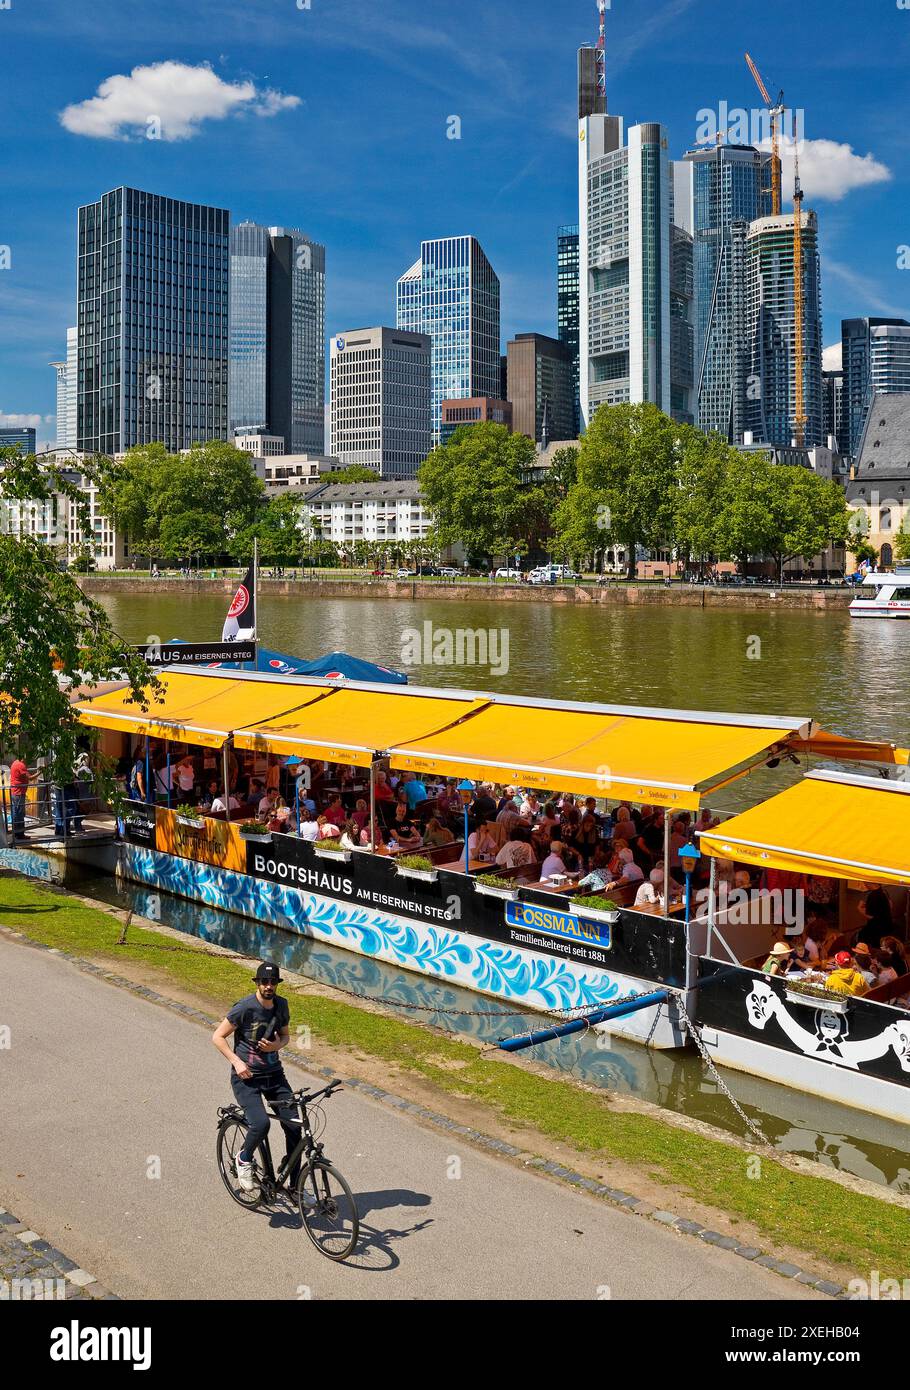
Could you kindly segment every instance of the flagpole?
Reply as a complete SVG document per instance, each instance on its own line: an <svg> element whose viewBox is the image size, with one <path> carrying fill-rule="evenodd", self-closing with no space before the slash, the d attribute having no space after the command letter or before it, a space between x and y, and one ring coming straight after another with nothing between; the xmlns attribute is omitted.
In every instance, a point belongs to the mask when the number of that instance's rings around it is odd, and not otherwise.
<svg viewBox="0 0 910 1390"><path fill-rule="evenodd" d="M254 625L253 634L254 645L258 643L258 631L259 597L258 593L259 575L259 569L258 556L259 552L258 537L254 537L253 574ZM258 644L251 669L255 672L258 668Z"/></svg>

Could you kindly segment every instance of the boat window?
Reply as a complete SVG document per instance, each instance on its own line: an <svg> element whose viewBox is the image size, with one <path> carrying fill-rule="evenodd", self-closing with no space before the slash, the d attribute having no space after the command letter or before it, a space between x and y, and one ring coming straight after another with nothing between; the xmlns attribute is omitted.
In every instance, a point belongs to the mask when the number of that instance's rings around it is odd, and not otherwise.
<svg viewBox="0 0 910 1390"><path fill-rule="evenodd" d="M900 588L895 591L892 597L892 601L901 601L906 602L910 601L910 588Z"/></svg>

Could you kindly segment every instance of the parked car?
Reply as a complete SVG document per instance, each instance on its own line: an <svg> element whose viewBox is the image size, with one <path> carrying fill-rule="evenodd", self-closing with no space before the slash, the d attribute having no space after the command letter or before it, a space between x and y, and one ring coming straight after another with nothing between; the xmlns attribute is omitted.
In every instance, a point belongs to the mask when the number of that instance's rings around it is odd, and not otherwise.
<svg viewBox="0 0 910 1390"><path fill-rule="evenodd" d="M411 573L408 569L400 568L396 572L396 579L401 580L405 580L411 577Z"/></svg>
<svg viewBox="0 0 910 1390"><path fill-rule="evenodd" d="M520 571L516 569L502 568L496 570L495 575L495 579L501 579L519 581L521 576Z"/></svg>
<svg viewBox="0 0 910 1390"><path fill-rule="evenodd" d="M528 576L528 582L533 585L553 584L557 584L557 576L555 571L550 569L533 570Z"/></svg>
<svg viewBox="0 0 910 1390"><path fill-rule="evenodd" d="M441 577L452 578L457 577L461 572L452 567L442 567L438 572Z"/></svg>
<svg viewBox="0 0 910 1390"><path fill-rule="evenodd" d="M438 577L441 573L439 568L429 565L421 565L417 572L420 577Z"/></svg>

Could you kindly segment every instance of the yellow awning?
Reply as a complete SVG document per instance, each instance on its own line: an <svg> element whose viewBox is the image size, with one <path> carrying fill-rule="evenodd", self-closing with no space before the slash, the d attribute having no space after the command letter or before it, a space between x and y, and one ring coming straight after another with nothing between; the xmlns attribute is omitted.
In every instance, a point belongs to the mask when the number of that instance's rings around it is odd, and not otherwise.
<svg viewBox="0 0 910 1390"><path fill-rule="evenodd" d="M819 771L762 804L735 817L699 838L703 853L753 865L828 877L910 885L910 784Z"/></svg>
<svg viewBox="0 0 910 1390"><path fill-rule="evenodd" d="M246 680L169 671L160 675L163 701L150 697L147 711L130 699L130 689L106 693L77 705L81 722L95 727L139 734L161 739L220 748L237 726L250 724L272 716L278 716L322 698L331 687L311 686L305 687L267 681Z"/></svg>
<svg viewBox="0 0 910 1390"><path fill-rule="evenodd" d="M820 758L850 762L872 762L893 765L907 765L910 760L910 751L898 747L891 743L855 739L819 730L812 733L808 738L791 741L795 752L806 752Z"/></svg>
<svg viewBox="0 0 910 1390"><path fill-rule="evenodd" d="M750 720L721 722L719 718L624 711L581 711L563 708L510 703L499 700L455 728L432 738L421 738L389 747L393 767L474 780L481 777L548 790L627 798L637 802L697 810L703 790L732 770L752 760L802 726L795 722Z"/></svg>
<svg viewBox="0 0 910 1390"><path fill-rule="evenodd" d="M366 766L393 743L431 734L453 724L488 703L487 697L406 694L398 690L387 693L341 687L317 705L313 705L286 719L270 719L254 728L237 728L233 742L238 749L262 749L274 753Z"/></svg>

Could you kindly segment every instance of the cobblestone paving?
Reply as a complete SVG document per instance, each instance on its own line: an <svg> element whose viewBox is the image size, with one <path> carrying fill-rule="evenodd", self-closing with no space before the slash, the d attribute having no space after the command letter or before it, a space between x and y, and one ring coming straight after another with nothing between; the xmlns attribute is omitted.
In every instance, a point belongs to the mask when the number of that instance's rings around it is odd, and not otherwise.
<svg viewBox="0 0 910 1390"><path fill-rule="evenodd" d="M103 1286L90 1274L7 1211L0 1209L0 1301L43 1300L93 1301L118 1298Z"/></svg>

